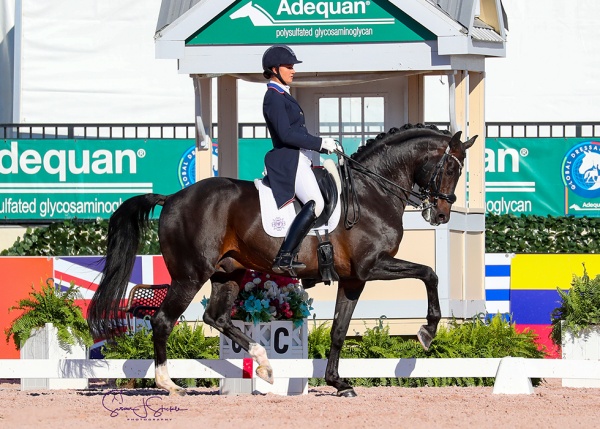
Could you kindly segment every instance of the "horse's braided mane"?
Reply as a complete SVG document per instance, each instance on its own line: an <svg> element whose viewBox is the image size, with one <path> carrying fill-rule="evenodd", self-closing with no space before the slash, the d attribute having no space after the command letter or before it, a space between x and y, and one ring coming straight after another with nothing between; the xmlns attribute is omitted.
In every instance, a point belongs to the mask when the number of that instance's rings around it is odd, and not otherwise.
<svg viewBox="0 0 600 429"><path fill-rule="evenodd" d="M393 138L397 144L410 138L412 138L427 135L452 135L448 130L441 130L436 126L432 124L426 125L428 124L417 123L419 124L405 124L399 128L393 127L386 133L380 133L373 139L368 139L365 145L359 147L357 151L350 157L353 159L361 158L363 159L374 151L377 147Z"/></svg>

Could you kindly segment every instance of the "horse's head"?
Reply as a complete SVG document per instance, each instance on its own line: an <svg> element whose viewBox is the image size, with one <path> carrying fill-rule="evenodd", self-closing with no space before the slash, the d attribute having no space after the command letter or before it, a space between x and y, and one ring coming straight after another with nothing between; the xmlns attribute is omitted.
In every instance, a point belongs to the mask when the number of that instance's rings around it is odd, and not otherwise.
<svg viewBox="0 0 600 429"><path fill-rule="evenodd" d="M425 207L422 213L424 219L434 226L449 222L451 206L457 200L454 192L463 169L467 149L474 145L477 135L465 142L460 141L461 132L459 131L452 136L446 148L440 148L434 156L427 159L423 168L423 174L418 175L417 183L425 197L424 201Z"/></svg>
<svg viewBox="0 0 600 429"><path fill-rule="evenodd" d="M579 167L579 174L583 174L591 170L600 166L600 154L586 150L583 158Z"/></svg>

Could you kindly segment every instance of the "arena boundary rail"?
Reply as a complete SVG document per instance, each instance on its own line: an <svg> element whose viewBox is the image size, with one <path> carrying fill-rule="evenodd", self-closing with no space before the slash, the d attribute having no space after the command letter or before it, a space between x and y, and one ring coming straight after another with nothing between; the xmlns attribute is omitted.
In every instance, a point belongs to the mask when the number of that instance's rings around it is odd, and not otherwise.
<svg viewBox="0 0 600 429"><path fill-rule="evenodd" d="M398 377L415 378L440 377L495 377L493 394L532 394L534 390L530 378L553 378L600 379L600 366L598 361L591 360L532 359L510 357L498 358L381 359L340 359L339 376L346 378ZM60 360L40 359L2 359L0 367L0 378L86 378L105 379L128 378L154 378L154 360L143 360L111 359L64 359ZM243 378L244 371L248 366L250 359L202 360L179 360L173 359L168 361L169 374L173 378ZM327 361L323 359L270 359L275 376L285 378L323 378Z"/></svg>

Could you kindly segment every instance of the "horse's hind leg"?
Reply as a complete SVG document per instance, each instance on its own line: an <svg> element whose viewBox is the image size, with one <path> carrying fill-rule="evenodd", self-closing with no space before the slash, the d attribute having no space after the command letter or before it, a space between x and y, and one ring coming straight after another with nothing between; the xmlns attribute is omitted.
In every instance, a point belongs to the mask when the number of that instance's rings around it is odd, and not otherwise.
<svg viewBox="0 0 600 429"><path fill-rule="evenodd" d="M349 383L339 377L338 371L340 354L354 310L364 287L365 283L350 283L347 281L340 281L338 288L334 317L331 332L331 346L325 373L325 379L327 384L336 388L338 396L351 397L355 397L356 393Z"/></svg>
<svg viewBox="0 0 600 429"><path fill-rule="evenodd" d="M212 326L232 340L249 353L250 355L257 363L256 373L259 377L272 384L273 382L273 372L264 347L257 343L251 338L245 334L232 323L230 312L239 291L239 286L237 282L230 280L225 281L212 278L212 288L210 300L203 317L205 323Z"/></svg>
<svg viewBox="0 0 600 429"><path fill-rule="evenodd" d="M185 390L174 383L169 376L167 369L167 341L177 320L183 313L203 284L199 282L191 280L183 281L177 281L173 280L165 298L156 314L151 319L155 358L155 379L157 387L165 389L171 394L185 395Z"/></svg>

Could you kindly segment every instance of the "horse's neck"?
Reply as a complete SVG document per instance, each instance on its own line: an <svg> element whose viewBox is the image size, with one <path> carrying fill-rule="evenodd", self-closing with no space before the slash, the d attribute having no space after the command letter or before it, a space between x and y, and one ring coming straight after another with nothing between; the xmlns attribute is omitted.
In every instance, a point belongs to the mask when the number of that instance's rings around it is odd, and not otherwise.
<svg viewBox="0 0 600 429"><path fill-rule="evenodd" d="M408 142L398 143L398 146L390 148L387 153L379 157L373 156L364 163L370 170L403 187L409 187L411 190L414 185L416 177L422 168L427 157L426 154L432 150L431 145L426 142L420 142L416 143Z"/></svg>
<svg viewBox="0 0 600 429"><path fill-rule="evenodd" d="M417 175L422 168L426 158L424 155L427 145L415 145L415 147L396 148L383 156L372 156L365 160L359 162L368 170L375 174L359 174L359 179L364 185L365 192L370 193L374 191L379 194L381 198L394 198L394 206L402 205L403 209L407 205L409 196L405 191L412 191L415 185ZM385 180L377 179L375 175L382 176Z"/></svg>

